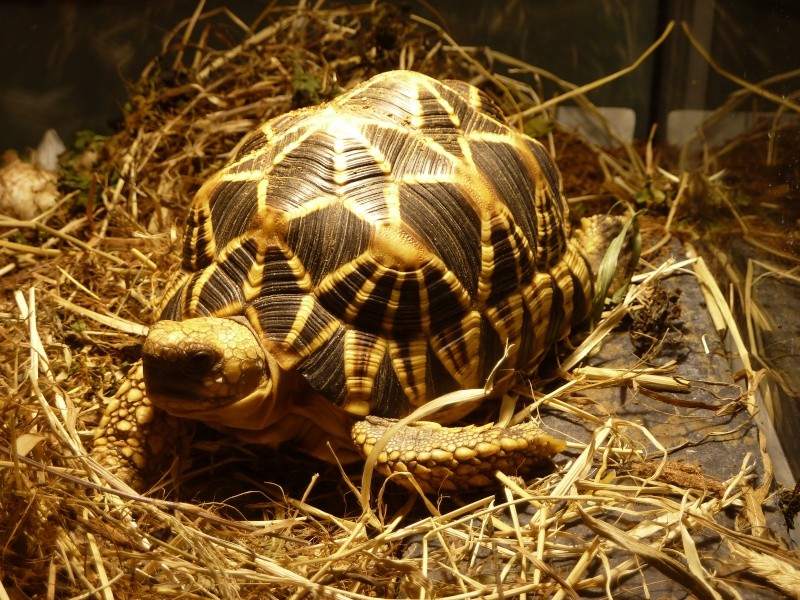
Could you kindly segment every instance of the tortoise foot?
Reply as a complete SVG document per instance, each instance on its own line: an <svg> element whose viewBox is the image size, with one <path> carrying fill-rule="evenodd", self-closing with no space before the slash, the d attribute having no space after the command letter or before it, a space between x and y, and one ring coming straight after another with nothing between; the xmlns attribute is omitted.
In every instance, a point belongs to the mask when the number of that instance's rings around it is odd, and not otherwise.
<svg viewBox="0 0 800 600"><path fill-rule="evenodd" d="M480 426L448 427L429 422L418 422L401 428L388 441L377 457L376 469L387 477L395 473L410 473L424 492L463 491L492 485L496 481L494 474L498 471L511 476L524 476L540 468L566 447L566 443L546 433L532 421L503 428L492 423ZM353 441L365 457L369 456L381 437L395 424L395 420L370 416L354 425L351 432ZM411 478L405 476L393 478L406 487L413 489Z"/></svg>

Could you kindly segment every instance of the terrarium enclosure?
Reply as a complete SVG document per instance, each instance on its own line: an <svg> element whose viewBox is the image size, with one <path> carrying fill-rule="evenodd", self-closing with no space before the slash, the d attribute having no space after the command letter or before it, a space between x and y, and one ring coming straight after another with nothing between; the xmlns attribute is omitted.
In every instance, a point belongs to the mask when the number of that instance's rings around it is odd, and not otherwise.
<svg viewBox="0 0 800 600"><path fill-rule="evenodd" d="M607 597L799 598L800 572L795 518L800 511L800 381L798 374L798 258L800 170L800 7L788 0L410 1L406 2L262 1L68 2L0 2L0 304L0 598L395 598ZM198 187L226 163L244 135L264 121L294 109L321 104L376 74L398 68L471 83L487 93L514 127L539 140L558 164L573 220L608 211L634 213L642 249L628 292L607 303L590 334L585 328L553 349L546 363L521 387L511 423L533 419L567 443L548 471L526 481L501 475L487 490L427 496L372 475L372 463L338 466L316 462L286 447L276 451L240 443L207 427L182 422L144 490L133 489L88 456L103 412L138 359L169 275L177 269L188 208ZM487 401L477 418L498 420L499 405Z"/></svg>

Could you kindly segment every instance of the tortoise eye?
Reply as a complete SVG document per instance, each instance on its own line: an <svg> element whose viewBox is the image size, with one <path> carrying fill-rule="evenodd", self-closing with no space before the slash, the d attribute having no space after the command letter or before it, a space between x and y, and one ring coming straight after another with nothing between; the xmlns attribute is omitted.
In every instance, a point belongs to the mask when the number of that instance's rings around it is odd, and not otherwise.
<svg viewBox="0 0 800 600"><path fill-rule="evenodd" d="M217 361L217 358L214 353L207 350L198 350L188 353L185 357L182 366L182 371L187 375L197 376L206 375L214 366Z"/></svg>

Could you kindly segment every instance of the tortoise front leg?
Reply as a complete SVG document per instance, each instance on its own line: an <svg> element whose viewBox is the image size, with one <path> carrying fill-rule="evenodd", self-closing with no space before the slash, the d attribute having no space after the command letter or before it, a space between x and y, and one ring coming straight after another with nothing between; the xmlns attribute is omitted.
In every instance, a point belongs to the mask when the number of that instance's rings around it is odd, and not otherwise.
<svg viewBox="0 0 800 600"><path fill-rule="evenodd" d="M170 417L154 406L145 391L142 362L138 361L130 370L125 380L115 395L107 404L95 434L90 455L103 467L120 480L138 491L145 490L148 477L161 465L168 439L174 435L175 428Z"/></svg>
<svg viewBox="0 0 800 600"><path fill-rule="evenodd" d="M546 433L531 421L507 427L498 426L492 423L480 426L448 427L431 422L421 421L400 428L379 453L375 468L386 476L396 473L411 473L424 492L465 491L490 485L496 481L493 473L500 471L511 476L526 476L546 465L552 456L564 450L567 443ZM354 424L351 431L353 441L365 457L369 456L378 441L397 421L371 416ZM413 490L409 477L398 477L394 480Z"/></svg>

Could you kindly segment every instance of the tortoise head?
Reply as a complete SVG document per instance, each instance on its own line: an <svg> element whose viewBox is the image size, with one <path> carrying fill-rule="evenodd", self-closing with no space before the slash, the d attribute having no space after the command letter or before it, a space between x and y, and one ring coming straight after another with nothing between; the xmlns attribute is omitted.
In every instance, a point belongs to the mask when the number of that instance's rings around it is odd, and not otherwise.
<svg viewBox="0 0 800 600"><path fill-rule="evenodd" d="M142 354L144 377L147 394L156 406L175 416L200 420L216 426L250 430L263 428L272 414L280 370L275 362L264 350L250 326L231 318L201 317L180 321L160 321L151 328L144 344Z"/></svg>

